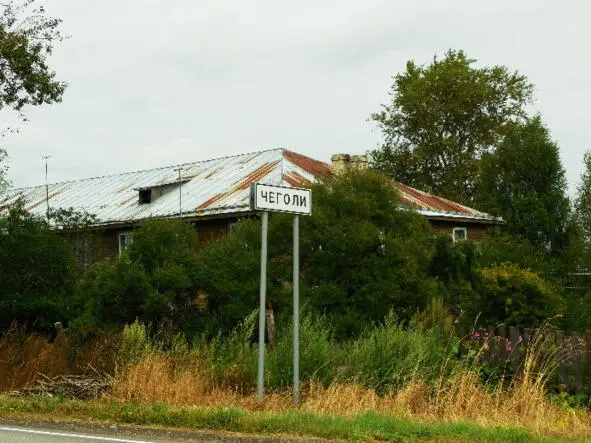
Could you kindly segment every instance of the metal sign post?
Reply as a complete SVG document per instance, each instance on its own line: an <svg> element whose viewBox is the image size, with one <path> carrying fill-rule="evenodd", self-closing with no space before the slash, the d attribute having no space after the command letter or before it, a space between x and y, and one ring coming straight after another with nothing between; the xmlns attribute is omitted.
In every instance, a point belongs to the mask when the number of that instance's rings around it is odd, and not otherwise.
<svg viewBox="0 0 591 443"><path fill-rule="evenodd" d="M260 291L258 360L257 387L257 395L259 400L263 400L264 392L264 373L266 288L268 212L282 212L294 214L293 235L293 402L297 407L300 402L299 357L299 215L311 215L311 193L309 189L283 187L259 184L252 184L251 189L251 208L262 212L261 276Z"/></svg>
<svg viewBox="0 0 591 443"><path fill-rule="evenodd" d="M294 405L299 406L300 402L300 394L299 390L300 386L299 379L299 215L294 215L293 228L293 401Z"/></svg>
<svg viewBox="0 0 591 443"><path fill-rule="evenodd" d="M260 288L259 326L258 360L257 385L257 395L259 400L263 400L264 390L264 366L265 344L266 288L267 279L266 275L267 267L267 243L268 221L268 212L264 211L262 214L262 232L261 255Z"/></svg>

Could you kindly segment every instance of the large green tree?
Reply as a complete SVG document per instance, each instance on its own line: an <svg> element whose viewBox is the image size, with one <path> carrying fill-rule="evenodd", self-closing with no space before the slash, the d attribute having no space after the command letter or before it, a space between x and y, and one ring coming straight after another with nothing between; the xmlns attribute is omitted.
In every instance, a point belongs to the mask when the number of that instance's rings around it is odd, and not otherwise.
<svg viewBox="0 0 591 443"><path fill-rule="evenodd" d="M47 16L44 6L35 7L35 0L8 0L0 4L0 110L10 109L17 112L22 119L26 119L24 112L27 107L60 102L66 87L64 82L56 80L56 74L48 65L47 58L52 52L54 44L64 39L59 30L61 20ZM5 156L5 149L0 145L0 192L2 188L5 169L2 165L2 161Z"/></svg>
<svg viewBox="0 0 591 443"><path fill-rule="evenodd" d="M477 189L479 207L493 214L502 216L505 220L504 231L515 237L526 240L546 251L558 253L568 247L570 203L565 193L566 189L565 173L560 158L558 146L552 141L548 130L538 116L521 123L511 124L502 142L494 153L488 153L483 156Z"/></svg>
<svg viewBox="0 0 591 443"><path fill-rule="evenodd" d="M583 160L584 169L581 175L581 180L577 188L577 193L575 203L575 212L578 223L583 235L586 244L591 246L591 151L586 151Z"/></svg>
<svg viewBox="0 0 591 443"><path fill-rule="evenodd" d="M67 320L70 316L71 295L75 280L75 267L73 254L65 239L48 227L46 220L28 213L20 205L14 205L3 213L0 220L0 333L5 330L14 322L25 324L30 328L47 331L51 329L54 322Z"/></svg>
<svg viewBox="0 0 591 443"><path fill-rule="evenodd" d="M145 223L134 233L134 242L120 260L98 262L88 268L79 283L77 292L79 305L84 305L84 313L77 322L79 326L90 327L119 327L136 319L156 325L179 328L190 334L200 332L202 316L193 302L198 296L196 283L197 261L197 237L193 226L178 220L156 220Z"/></svg>
<svg viewBox="0 0 591 443"><path fill-rule="evenodd" d="M384 140L380 148L371 152L372 165L399 181L462 203L471 204L474 198L474 184L478 171L478 163L481 156L499 143L510 123L521 120L525 115L525 107L532 99L533 87L525 77L502 66L480 67L462 51L449 50L442 58L435 57L430 65L417 65L413 60L407 63L405 72L396 75L390 92L391 101L371 116L383 133Z"/></svg>
<svg viewBox="0 0 591 443"><path fill-rule="evenodd" d="M364 172L352 172L337 178L334 182L315 184L312 189L314 205L311 217L301 217L301 290L303 303L315 312L326 313L333 323L338 339L357 334L372 321L379 321L393 308L403 319L409 319L417 308L425 306L428 298L435 292L436 282L425 273L432 253L428 224L420 215L397 207L399 196L388 178L372 171ZM260 245L260 222L246 221L238 224L227 237L209 245L201 255L199 265L200 282L207 295L211 313L223 327L229 328L233 326L257 305L259 281ZM291 280L292 216L272 213L269 224L269 268L268 301L279 318L291 314Z"/></svg>

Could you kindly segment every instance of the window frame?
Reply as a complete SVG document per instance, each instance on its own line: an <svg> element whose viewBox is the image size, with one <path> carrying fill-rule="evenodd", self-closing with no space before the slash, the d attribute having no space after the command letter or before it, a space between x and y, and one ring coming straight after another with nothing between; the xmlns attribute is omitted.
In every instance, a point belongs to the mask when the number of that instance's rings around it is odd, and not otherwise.
<svg viewBox="0 0 591 443"><path fill-rule="evenodd" d="M124 231L118 233L118 243L119 257L128 249L131 244L133 244L133 231ZM126 239L125 240L125 247L122 247L122 238Z"/></svg>
<svg viewBox="0 0 591 443"><path fill-rule="evenodd" d="M464 241L468 240L468 228L466 227L457 226L452 228L452 238L454 243L458 242L459 241ZM460 231L464 233L464 238L462 239L457 239L456 236L456 231Z"/></svg>

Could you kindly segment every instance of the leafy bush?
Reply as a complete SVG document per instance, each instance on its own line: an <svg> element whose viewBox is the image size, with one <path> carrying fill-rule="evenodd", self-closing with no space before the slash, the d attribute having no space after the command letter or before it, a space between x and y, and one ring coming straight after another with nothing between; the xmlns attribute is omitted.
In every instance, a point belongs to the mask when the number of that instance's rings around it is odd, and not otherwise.
<svg viewBox="0 0 591 443"><path fill-rule="evenodd" d="M340 358L340 353L332 338L332 332L324 317L316 318L309 314L304 314L300 320L299 336L300 340L300 379L304 381L313 379L328 385L334 378ZM280 329L276 348L270 353L267 365L269 376L269 384L274 387L280 387L291 386L293 378L293 322L290 322Z"/></svg>
<svg viewBox="0 0 591 443"><path fill-rule="evenodd" d="M137 321L129 325L125 325L121 335L121 342L117 362L118 368L123 370L137 364L152 351L152 346L146 325Z"/></svg>
<svg viewBox="0 0 591 443"><path fill-rule="evenodd" d="M10 208L0 219L0 333L7 330L13 321L25 324L31 329L47 332L53 330L53 322L66 321L72 316L70 298L75 280L75 270L74 257L66 241L49 228L45 220L29 213L21 206L17 205Z"/></svg>
<svg viewBox="0 0 591 443"><path fill-rule="evenodd" d="M315 204L312 215L301 219L300 247L301 265L301 295L315 312L331 316L337 340L353 337L361 331L368 322L381 320L392 307L406 319L410 319L417 308L423 308L436 289L436 282L425 273L432 252L428 224L424 218L412 211L397 208L399 196L388 179L371 171L346 174L329 183L320 183L312 186ZM199 283L208 296L208 308L221 327L228 329L246 315L258 301L260 254L260 223L255 220L245 220L236 224L227 237L209 245L199 257ZM288 317L291 311L292 267L291 253L292 243L292 216L273 213L269 219L269 251L268 308L272 309L279 321Z"/></svg>
<svg viewBox="0 0 591 443"><path fill-rule="evenodd" d="M134 242L126 254L118 261L100 262L88 267L78 286L78 299L86 301L86 314L78 320L79 325L89 324L95 327L120 327L137 319L145 323L183 329L187 334L194 335L202 330L204 315L192 304L198 294L196 279L197 260L196 243L196 234L192 226L177 220L159 220L146 223L134 232Z"/></svg>
<svg viewBox="0 0 591 443"><path fill-rule="evenodd" d="M521 268L514 264L503 264L481 270L482 282L479 293L473 292L464 297L463 306L471 315L473 320L480 315L481 324L495 324L502 323L527 327L535 325L548 318L561 313L563 306L563 302L561 298L551 286L534 272Z"/></svg>
<svg viewBox="0 0 591 443"><path fill-rule="evenodd" d="M341 377L361 383L366 387L374 389L381 394L388 393L394 389L402 387L406 382L415 379L421 379L427 381L435 381L445 367L452 364L451 356L453 347L442 336L439 331L433 329L425 331L413 328L405 329L399 324L395 315L391 312L386 318L384 323L369 330L345 348L345 365Z"/></svg>
<svg viewBox="0 0 591 443"><path fill-rule="evenodd" d="M258 310L255 310L243 319L229 334L225 335L221 331L207 344L205 351L209 365L215 380L226 386L243 390L256 385L257 355L256 348L251 346L255 328L258 318Z"/></svg>

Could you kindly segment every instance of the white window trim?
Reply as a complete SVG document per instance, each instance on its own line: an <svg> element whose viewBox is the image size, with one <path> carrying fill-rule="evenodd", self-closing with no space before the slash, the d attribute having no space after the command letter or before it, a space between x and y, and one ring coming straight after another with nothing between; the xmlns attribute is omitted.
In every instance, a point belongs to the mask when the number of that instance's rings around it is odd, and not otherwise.
<svg viewBox="0 0 591 443"><path fill-rule="evenodd" d="M468 240L468 229L465 227L453 227L452 230L452 234L453 242L462 241ZM464 238L460 240L456 239L456 231L463 231L464 233Z"/></svg>
<svg viewBox="0 0 591 443"><path fill-rule="evenodd" d="M133 243L133 232L131 231L124 231L126 232L122 232L118 233L118 242L119 256L123 255L124 249L123 251L122 246L121 237L127 237L127 240L131 239L131 240L127 245L126 250L129 246L129 245Z"/></svg>

